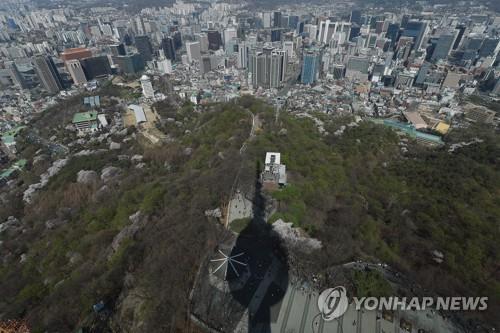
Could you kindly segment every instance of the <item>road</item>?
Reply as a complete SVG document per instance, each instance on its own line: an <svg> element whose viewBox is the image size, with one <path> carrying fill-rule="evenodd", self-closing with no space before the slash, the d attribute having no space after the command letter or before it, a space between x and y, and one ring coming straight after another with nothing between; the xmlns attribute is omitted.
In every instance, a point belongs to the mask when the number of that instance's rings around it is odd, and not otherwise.
<svg viewBox="0 0 500 333"><path fill-rule="evenodd" d="M230 199L234 196L243 165L243 158L242 158L236 175L229 193L228 203L227 207L226 218L224 222L225 227L228 228L229 223L230 219ZM246 110L252 118L252 125L248 136L246 140L242 144L239 151L240 155L244 154L246 150L248 141L252 139L255 135L256 117L250 110Z"/></svg>

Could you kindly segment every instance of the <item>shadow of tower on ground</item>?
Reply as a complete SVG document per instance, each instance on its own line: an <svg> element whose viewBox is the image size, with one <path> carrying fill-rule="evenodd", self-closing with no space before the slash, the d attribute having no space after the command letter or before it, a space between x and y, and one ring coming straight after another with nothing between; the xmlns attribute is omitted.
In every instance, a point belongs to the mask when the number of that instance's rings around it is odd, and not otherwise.
<svg viewBox="0 0 500 333"><path fill-rule="evenodd" d="M240 255L245 261L250 274L248 279L242 288L237 272L229 268L227 278L233 298L248 310L248 333L264 333L271 332L271 324L276 321L280 310L281 302L286 292L289 277L286 256L279 237L272 230L272 226L266 222L265 215L266 200L262 192L262 185L260 181L260 165L256 164L255 191L253 201L253 218L246 228L240 233L231 252L231 256Z"/></svg>

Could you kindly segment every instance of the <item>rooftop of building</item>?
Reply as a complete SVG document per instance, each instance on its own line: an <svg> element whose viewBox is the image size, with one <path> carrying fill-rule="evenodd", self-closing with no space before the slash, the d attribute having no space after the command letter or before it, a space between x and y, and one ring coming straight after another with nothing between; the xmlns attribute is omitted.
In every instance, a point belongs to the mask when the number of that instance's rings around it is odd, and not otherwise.
<svg viewBox="0 0 500 333"><path fill-rule="evenodd" d="M89 121L93 121L97 120L97 112L95 111L90 111L86 112L82 112L76 113L74 114L72 122L75 123L77 123Z"/></svg>

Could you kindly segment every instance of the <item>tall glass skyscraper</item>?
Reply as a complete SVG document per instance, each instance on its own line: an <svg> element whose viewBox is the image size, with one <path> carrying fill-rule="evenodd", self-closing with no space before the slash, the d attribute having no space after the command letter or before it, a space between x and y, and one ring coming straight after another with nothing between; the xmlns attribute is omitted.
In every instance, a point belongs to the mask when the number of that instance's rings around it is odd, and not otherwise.
<svg viewBox="0 0 500 333"><path fill-rule="evenodd" d="M315 82L318 74L319 66L319 59L320 59L318 51L307 51L304 55L302 70L301 75L301 83L306 84L311 84Z"/></svg>
<svg viewBox="0 0 500 333"><path fill-rule="evenodd" d="M420 45L422 41L426 28L426 24L425 22L415 21L409 21L406 25L402 34L402 36L406 37L410 37L414 38L414 42L413 47L416 49L420 48Z"/></svg>

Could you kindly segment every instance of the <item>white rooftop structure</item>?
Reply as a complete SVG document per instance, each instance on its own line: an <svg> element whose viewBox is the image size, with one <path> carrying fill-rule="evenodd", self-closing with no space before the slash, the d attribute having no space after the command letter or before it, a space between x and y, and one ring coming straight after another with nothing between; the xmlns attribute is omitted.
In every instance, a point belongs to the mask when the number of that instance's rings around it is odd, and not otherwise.
<svg viewBox="0 0 500 333"><path fill-rule="evenodd" d="M141 106L133 104L132 104L128 106L134 113L136 119L136 123L139 124L147 121L143 108Z"/></svg>
<svg viewBox="0 0 500 333"><path fill-rule="evenodd" d="M266 165L271 164L280 164L280 155L282 154L275 152L267 152L266 154L265 163Z"/></svg>
<svg viewBox="0 0 500 333"><path fill-rule="evenodd" d="M264 170L261 175L261 178L264 184L271 185L273 184L283 186L281 185L286 185L287 181L286 172L286 166L283 164L281 164L281 154L277 152L267 152L266 154Z"/></svg>
<svg viewBox="0 0 500 333"><path fill-rule="evenodd" d="M147 75L143 75L140 79L141 84L142 88L142 92L145 98L153 98L154 96L154 90L150 79Z"/></svg>

